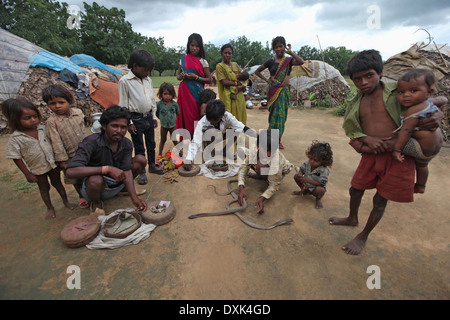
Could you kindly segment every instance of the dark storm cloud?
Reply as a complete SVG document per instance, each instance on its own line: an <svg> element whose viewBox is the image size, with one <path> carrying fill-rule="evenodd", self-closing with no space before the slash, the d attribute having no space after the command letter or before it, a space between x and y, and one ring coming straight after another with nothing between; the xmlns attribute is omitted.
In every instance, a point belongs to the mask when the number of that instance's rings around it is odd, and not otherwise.
<svg viewBox="0 0 450 320"><path fill-rule="evenodd" d="M323 29L348 29L365 27L367 20L374 12L367 9L371 6L377 6L380 10L380 27L384 29L389 29L396 26L403 27L413 26L426 27L448 23L450 18L450 6L448 0L438 0L416 1L400 0L394 1L390 0L368 1L364 0L360 1L347 1L340 0L336 1L318 1L324 5L317 13L316 19L322 25ZM297 6L301 6L306 5L309 1L294 0L293 3Z"/></svg>

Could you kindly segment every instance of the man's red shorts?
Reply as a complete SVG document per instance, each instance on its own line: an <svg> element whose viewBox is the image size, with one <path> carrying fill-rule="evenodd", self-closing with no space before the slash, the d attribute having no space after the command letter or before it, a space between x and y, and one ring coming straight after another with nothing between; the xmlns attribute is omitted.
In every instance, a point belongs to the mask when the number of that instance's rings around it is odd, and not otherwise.
<svg viewBox="0 0 450 320"><path fill-rule="evenodd" d="M415 175L415 163L413 158L405 156L404 162L402 163L394 159L389 152L381 154L363 154L360 162L351 182L351 186L356 189L363 190L376 188L377 192L383 197L388 200L399 202L413 202Z"/></svg>

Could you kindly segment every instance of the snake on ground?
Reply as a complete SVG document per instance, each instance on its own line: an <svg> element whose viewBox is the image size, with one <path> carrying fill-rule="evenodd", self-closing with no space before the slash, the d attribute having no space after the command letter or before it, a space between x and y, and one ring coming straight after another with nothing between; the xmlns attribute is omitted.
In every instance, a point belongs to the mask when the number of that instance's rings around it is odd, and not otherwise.
<svg viewBox="0 0 450 320"><path fill-rule="evenodd" d="M229 201L226 206L227 209L222 211L205 213L201 213L189 216L189 219L192 219L200 217L211 216L217 216L222 215L233 214L239 218L243 222L253 228L265 230L269 230L281 225L293 222L293 219L282 219L277 221L271 225L267 226L254 223L244 218L239 212L243 211L247 208L247 204L244 198L243 201L243 205L239 207L229 208L232 203L238 202L238 196L231 186L231 183L238 181L236 180L232 180L227 183L228 188L228 192L223 194L217 193L215 186L213 186L216 194L221 195L226 195L231 194L234 200Z"/></svg>

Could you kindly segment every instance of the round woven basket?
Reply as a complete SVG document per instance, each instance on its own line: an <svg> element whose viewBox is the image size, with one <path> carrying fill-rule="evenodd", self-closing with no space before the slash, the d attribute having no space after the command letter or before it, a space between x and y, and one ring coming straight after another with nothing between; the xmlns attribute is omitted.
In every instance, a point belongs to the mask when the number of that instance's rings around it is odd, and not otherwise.
<svg viewBox="0 0 450 320"><path fill-rule="evenodd" d="M197 176L200 171L200 166L196 165L193 165L191 170L188 171L183 168L183 166L182 166L178 168L178 173L179 171L180 176L187 177Z"/></svg>
<svg viewBox="0 0 450 320"><path fill-rule="evenodd" d="M156 207L159 203L159 201L153 201L149 203L148 202L148 207L146 211L142 213L142 219L145 224L153 224L157 226L165 224L169 222L174 218L176 214L176 210L172 201L170 204L166 209L160 212L152 212L151 208Z"/></svg>
<svg viewBox="0 0 450 320"><path fill-rule="evenodd" d="M66 225L63 229L60 234L62 241L67 247L74 248L83 246L89 243L97 236L100 231L101 227L101 223L96 216L82 216L72 221Z"/></svg>
<svg viewBox="0 0 450 320"><path fill-rule="evenodd" d="M142 224L142 218L140 213L136 211L124 211L105 221L103 228L103 232L106 237L114 238L123 239L138 229Z"/></svg>

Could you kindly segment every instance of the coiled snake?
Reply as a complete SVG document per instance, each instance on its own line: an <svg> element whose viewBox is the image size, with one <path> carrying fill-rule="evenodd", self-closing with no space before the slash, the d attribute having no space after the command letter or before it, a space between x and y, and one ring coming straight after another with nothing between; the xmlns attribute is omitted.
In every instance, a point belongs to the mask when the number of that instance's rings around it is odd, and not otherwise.
<svg viewBox="0 0 450 320"><path fill-rule="evenodd" d="M282 219L277 221L271 225L267 226L254 223L244 218L239 212L243 211L247 208L247 204L244 198L243 201L243 205L239 207L229 208L232 203L238 202L238 196L235 191L237 191L231 188L231 183L238 181L236 180L232 180L227 183L228 188L228 192L223 194L217 193L215 186L211 186L214 188L216 194L224 196L230 194L233 198L233 200L229 201L226 206L227 209L222 211L206 213L201 213L189 216L189 219L192 219L200 217L211 216L217 216L222 215L233 214L239 218L243 222L253 228L265 230L269 230L281 225L293 222L293 219Z"/></svg>

